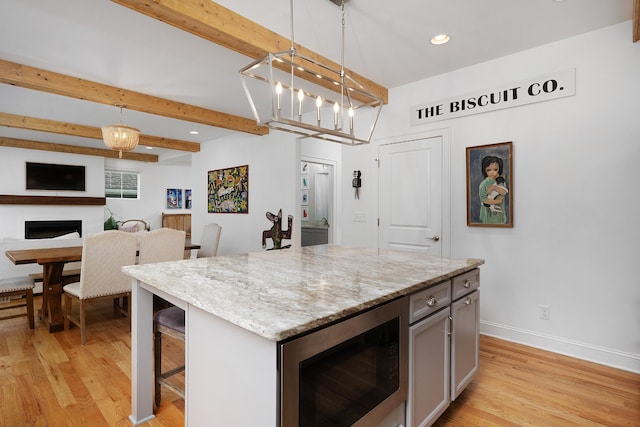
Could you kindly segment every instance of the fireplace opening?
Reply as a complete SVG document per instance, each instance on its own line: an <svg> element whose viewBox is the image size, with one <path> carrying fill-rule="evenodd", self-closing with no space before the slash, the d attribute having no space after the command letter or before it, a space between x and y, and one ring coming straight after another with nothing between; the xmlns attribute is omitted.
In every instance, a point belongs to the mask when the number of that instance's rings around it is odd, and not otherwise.
<svg viewBox="0 0 640 427"><path fill-rule="evenodd" d="M56 237L75 232L82 236L82 220L50 220L48 221L25 221L25 239L39 239Z"/></svg>

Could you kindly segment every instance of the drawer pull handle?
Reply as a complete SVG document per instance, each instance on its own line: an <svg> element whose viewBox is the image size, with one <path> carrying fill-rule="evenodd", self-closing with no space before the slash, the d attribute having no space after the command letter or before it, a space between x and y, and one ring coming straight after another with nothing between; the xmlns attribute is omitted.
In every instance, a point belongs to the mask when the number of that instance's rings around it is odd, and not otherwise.
<svg viewBox="0 0 640 427"><path fill-rule="evenodd" d="M426 304L430 307L433 307L438 304L438 303L437 299L433 296L430 296L427 300Z"/></svg>
<svg viewBox="0 0 640 427"><path fill-rule="evenodd" d="M468 278L466 281L465 279L465 282L463 286L465 287L463 288L469 288L471 284L471 282Z"/></svg>
<svg viewBox="0 0 640 427"><path fill-rule="evenodd" d="M468 297L465 301L465 305L470 305L471 303L471 299L469 298Z"/></svg>

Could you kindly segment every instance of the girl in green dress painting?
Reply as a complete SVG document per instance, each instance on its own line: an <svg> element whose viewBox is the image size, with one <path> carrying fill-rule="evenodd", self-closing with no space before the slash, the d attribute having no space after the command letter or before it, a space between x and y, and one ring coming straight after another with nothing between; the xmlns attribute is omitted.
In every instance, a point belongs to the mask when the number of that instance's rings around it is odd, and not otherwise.
<svg viewBox="0 0 640 427"><path fill-rule="evenodd" d="M487 156L482 159L481 163L482 173L484 178L479 187L479 195L481 203L480 212L480 219L482 223L491 224L505 224L507 221L505 210L505 199L508 189L503 174L503 160L496 156Z"/></svg>

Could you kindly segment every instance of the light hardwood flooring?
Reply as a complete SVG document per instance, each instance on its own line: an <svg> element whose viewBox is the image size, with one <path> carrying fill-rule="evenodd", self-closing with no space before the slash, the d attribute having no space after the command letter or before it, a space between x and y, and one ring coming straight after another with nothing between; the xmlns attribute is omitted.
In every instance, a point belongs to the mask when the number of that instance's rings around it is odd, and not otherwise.
<svg viewBox="0 0 640 427"><path fill-rule="evenodd" d="M475 379L434 425L436 427L507 426L556 427L581 426L640 427L640 375L486 336L480 336L480 369Z"/></svg>
<svg viewBox="0 0 640 427"><path fill-rule="evenodd" d="M88 308L87 346L81 347L79 329L49 334L37 319L35 329L30 331L25 317L0 321L0 427L31 426L129 426L131 353L129 324L126 318L112 320L112 307L110 301L101 301ZM436 427L514 426L612 426L640 426L640 375L595 364L484 336L481 340L480 369L477 377L436 423ZM150 427L184 425L184 401L172 393L164 390L162 404L157 410L156 418L144 425ZM169 366L179 363L183 349L181 344L165 339L164 355ZM41 299L36 297L36 307L40 306Z"/></svg>

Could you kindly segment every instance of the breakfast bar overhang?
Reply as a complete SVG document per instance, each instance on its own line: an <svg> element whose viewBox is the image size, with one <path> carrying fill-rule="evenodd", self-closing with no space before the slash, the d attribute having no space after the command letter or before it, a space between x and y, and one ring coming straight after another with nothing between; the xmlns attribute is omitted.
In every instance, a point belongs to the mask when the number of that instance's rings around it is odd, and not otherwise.
<svg viewBox="0 0 640 427"><path fill-rule="evenodd" d="M136 426L153 418L153 370L152 327L154 294L185 310L186 331L185 346L185 425L244 425L277 426L279 422L279 360L278 349L281 343L340 322L479 267L485 261L477 259L450 259L415 253L369 248L349 248L333 245L300 248L124 267L123 271L133 277L132 302L132 412L130 419Z"/></svg>

